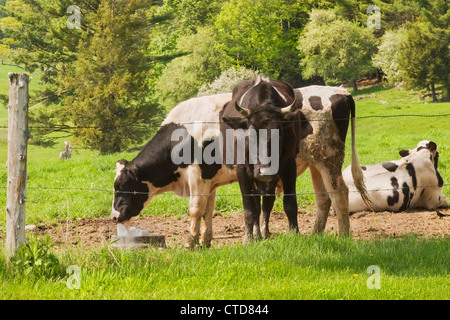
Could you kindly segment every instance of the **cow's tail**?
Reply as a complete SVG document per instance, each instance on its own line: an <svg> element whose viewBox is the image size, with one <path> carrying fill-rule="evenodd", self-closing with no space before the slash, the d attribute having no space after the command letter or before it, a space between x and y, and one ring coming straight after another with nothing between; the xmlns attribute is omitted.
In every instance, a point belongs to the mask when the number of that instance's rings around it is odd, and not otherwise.
<svg viewBox="0 0 450 320"><path fill-rule="evenodd" d="M355 116L355 103L353 98L350 94L348 97L350 105L351 113L351 147L352 151L351 160L351 171L354 183L357 189L360 194L362 199L369 209L373 211L372 201L370 199L365 185L364 178L360 163L358 157L356 149L355 134L356 125Z"/></svg>

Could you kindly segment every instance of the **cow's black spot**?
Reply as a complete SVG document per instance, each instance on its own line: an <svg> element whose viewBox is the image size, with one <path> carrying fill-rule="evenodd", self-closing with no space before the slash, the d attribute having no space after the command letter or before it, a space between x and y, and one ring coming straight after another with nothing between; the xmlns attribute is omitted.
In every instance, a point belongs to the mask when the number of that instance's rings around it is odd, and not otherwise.
<svg viewBox="0 0 450 320"><path fill-rule="evenodd" d="M301 110L303 106L303 97L302 93L298 90L294 90L295 94L295 98L296 104L297 109Z"/></svg>
<svg viewBox="0 0 450 320"><path fill-rule="evenodd" d="M424 196L423 195L425 191L425 189L422 189L420 196Z"/></svg>
<svg viewBox="0 0 450 320"><path fill-rule="evenodd" d="M409 150L401 150L400 152L399 150L399 154L401 157L405 157L409 155Z"/></svg>
<svg viewBox="0 0 450 320"><path fill-rule="evenodd" d="M361 169L364 171L368 170L367 169L367 167L365 166L361 166Z"/></svg>
<svg viewBox="0 0 450 320"><path fill-rule="evenodd" d="M345 142L348 129L350 110L350 104L347 96L340 94L335 94L330 97L331 106L333 119L339 131L339 136L343 142Z"/></svg>
<svg viewBox="0 0 450 320"><path fill-rule="evenodd" d="M148 142L137 156L133 160L133 162L139 170L141 181L148 181L158 188L166 186L179 178L180 174L176 172L179 167L187 167L183 164L179 165L174 164L171 158L171 151L173 147L177 142L171 141L172 133L177 129L185 129L185 127L174 123L169 123L160 128L152 139Z"/></svg>
<svg viewBox="0 0 450 320"><path fill-rule="evenodd" d="M404 182L402 186L402 192L404 196L403 202L401 208L400 206L399 211L403 211L409 208L411 200L412 196L411 198L412 193L410 193L410 188L406 182Z"/></svg>
<svg viewBox="0 0 450 320"><path fill-rule="evenodd" d="M313 128L310 123L302 112L300 112L301 128L301 139L304 139L310 135L313 134Z"/></svg>
<svg viewBox="0 0 450 320"><path fill-rule="evenodd" d="M399 186L398 181L395 177L391 177L391 184L393 188L393 196L388 196L387 201L388 205L391 206L395 205L399 200L399 194L398 190Z"/></svg>
<svg viewBox="0 0 450 320"><path fill-rule="evenodd" d="M312 108L313 109L317 111L322 110L323 110L322 100L320 96L311 96L310 98L309 96L309 101Z"/></svg>
<svg viewBox="0 0 450 320"><path fill-rule="evenodd" d="M444 183L443 179L439 172L437 171L436 170L436 174L438 181L438 187L443 187Z"/></svg>
<svg viewBox="0 0 450 320"><path fill-rule="evenodd" d="M203 159L202 163L200 165L202 179L212 179L222 167L223 166L219 163L206 164ZM203 144L203 148L202 153L204 156L205 152L204 152L206 147L214 141L212 140L208 141L204 141ZM213 149L213 152L211 153L211 157L215 158L216 156L216 152L215 154L216 149Z"/></svg>
<svg viewBox="0 0 450 320"><path fill-rule="evenodd" d="M398 167L398 165L392 162L386 162L382 163L383 168L385 168L387 170L391 172L395 172Z"/></svg>
<svg viewBox="0 0 450 320"><path fill-rule="evenodd" d="M409 175L411 176L414 190L417 188L417 179L415 170L413 165L411 164L413 163L409 163L406 165L406 169Z"/></svg>

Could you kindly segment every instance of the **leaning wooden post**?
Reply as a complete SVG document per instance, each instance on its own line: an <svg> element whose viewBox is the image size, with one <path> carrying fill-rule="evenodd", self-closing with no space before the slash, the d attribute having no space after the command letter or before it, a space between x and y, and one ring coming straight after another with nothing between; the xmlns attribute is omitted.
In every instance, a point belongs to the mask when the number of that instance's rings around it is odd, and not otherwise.
<svg viewBox="0 0 450 320"><path fill-rule="evenodd" d="M7 73L10 81L8 112L8 150L7 171L8 175L7 186L6 226L6 244L7 260L9 264L10 258L15 255L15 251L20 248L25 241L25 209L26 193L27 171L27 142L29 137L28 126L28 102L29 98L28 89L28 85L29 79L28 74L20 73Z"/></svg>

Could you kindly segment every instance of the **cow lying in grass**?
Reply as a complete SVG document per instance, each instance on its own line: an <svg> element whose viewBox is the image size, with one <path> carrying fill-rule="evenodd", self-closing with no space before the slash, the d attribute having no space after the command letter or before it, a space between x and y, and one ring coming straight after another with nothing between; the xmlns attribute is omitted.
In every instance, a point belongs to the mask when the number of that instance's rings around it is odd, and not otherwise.
<svg viewBox="0 0 450 320"><path fill-rule="evenodd" d="M370 199L373 201L373 211L389 211L398 212L420 207L428 210L432 210L447 205L447 201L446 196L442 194L442 188L444 183L438 169L438 160L439 154L435 143L428 141L421 141L414 150L403 150L399 152L403 159L364 166L362 168ZM367 206L362 200L354 185L349 168L343 171L344 179L349 189L349 208L350 212L355 212L369 210Z"/></svg>

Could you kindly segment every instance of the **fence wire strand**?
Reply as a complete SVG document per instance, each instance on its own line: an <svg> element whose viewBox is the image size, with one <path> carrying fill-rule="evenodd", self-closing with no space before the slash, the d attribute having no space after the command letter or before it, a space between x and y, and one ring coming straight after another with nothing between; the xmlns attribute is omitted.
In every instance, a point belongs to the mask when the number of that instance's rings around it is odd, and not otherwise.
<svg viewBox="0 0 450 320"><path fill-rule="evenodd" d="M71 187L50 187L46 186L32 187L27 186L25 190L41 190L64 191L75 191L98 192L113 194L121 194L144 195L151 195L155 196L160 194L150 192L128 191L118 191L95 188ZM331 194L336 194L343 193L339 191L333 192L325 191L327 192L301 192L293 194L286 194L282 193L278 194L265 193L251 194L232 193L222 194L216 194L216 197L224 197L247 196L301 196ZM367 190L367 192L384 192L406 190L412 189L409 187L400 187L398 188L393 188L371 189ZM417 186L413 189L419 190L428 188L445 187L449 186L449 184L443 184L442 186L436 185ZM182 197L197 196L211 196L211 194L186 194ZM360 193L356 190L349 190L349 194L352 193ZM7 189L7 186L0 186L0 189ZM166 193L170 194L171 192Z"/></svg>
<svg viewBox="0 0 450 320"><path fill-rule="evenodd" d="M104 129L125 128L129 128L129 127L145 129L156 128L160 128L160 125L143 124L135 125L127 125L119 126L121 125L107 126L81 126L59 125L50 125L52 126L40 125L36 126L32 125L28 126L28 129L49 129L66 130L89 129ZM450 116L450 113L446 113L444 114L411 114L389 115L375 115L359 116L354 118L357 120L363 119L380 118L389 118L412 117L421 117L428 118L441 117L445 117ZM300 122L336 121L349 120L352 118L340 118L338 119L318 119L296 120L281 120L277 122L289 123ZM191 122L179 122L176 124L183 125L189 125L212 124L220 124L220 121L195 121ZM0 129L8 129L8 126L2 125Z"/></svg>
<svg viewBox="0 0 450 320"><path fill-rule="evenodd" d="M151 195L151 192L125 191L118 191L95 188L71 187L53 187L45 186L31 187L27 186L26 190L43 190L66 191L100 192L114 194L128 194L139 195L137 194ZM445 117L450 116L450 112L443 114L410 114L388 115L371 115L354 117L358 120L360 119L383 118L417 117L431 118L438 117ZM288 194L244 194L238 193L220 194L216 194L216 197L252 196L278 196L282 195L291 196L301 196L340 193L338 192L300 192L302 193ZM120 126L103 127L99 126L80 126L58 125L52 126L29 126L28 129L57 129L64 130L87 129L96 129L119 128ZM177 124L184 125L215 124L221 123L217 121L211 121L199 122L195 121L193 122L181 122ZM385 192L401 190L405 188L388 188L386 189L378 189L366 190L369 192ZM349 120L349 118L342 118L340 119L308 119L307 122L318 121L326 121ZM158 128L161 126L151 125L132 125L133 127L148 128ZM417 189L422 189L434 187L440 187L437 185L431 185L429 186L416 186ZM189 195L189 194L185 197L194 196L210 196L210 194L205 194ZM0 129L8 129L8 126L1 125ZM284 122L302 122L306 120L301 120L299 121L281 121ZM7 189L7 186L0 186L0 189ZM442 187L446 187L449 185L444 183ZM355 192L358 193L358 191L349 191L349 193ZM122 126L126 128L131 126Z"/></svg>

